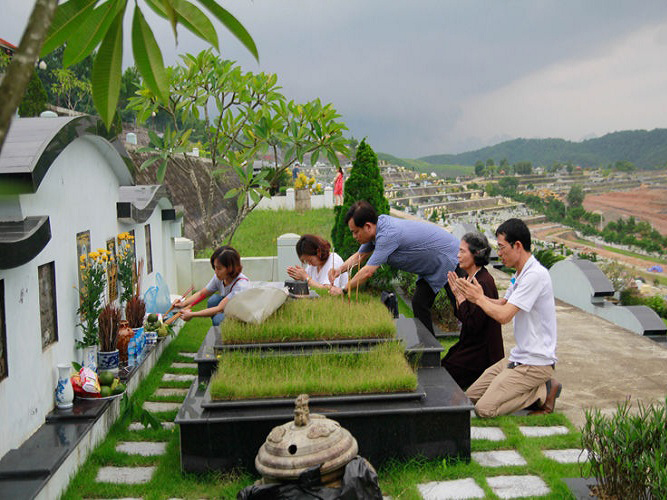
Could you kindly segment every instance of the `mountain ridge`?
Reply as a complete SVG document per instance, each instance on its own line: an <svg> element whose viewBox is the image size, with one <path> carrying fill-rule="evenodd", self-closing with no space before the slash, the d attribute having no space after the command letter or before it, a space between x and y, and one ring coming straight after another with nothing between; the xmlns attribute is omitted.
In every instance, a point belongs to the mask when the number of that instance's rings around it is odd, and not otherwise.
<svg viewBox="0 0 667 500"><path fill-rule="evenodd" d="M536 139L517 138L475 150L458 154L444 154L423 156L415 160L434 165L473 165L479 161L485 162L493 158L495 165L505 158L509 164L528 161L535 166L545 166L555 163L569 163L586 167L606 166L621 161L629 161L639 168L647 169L664 167L667 163L667 128L658 128L651 130L631 130L612 132L598 138L593 138L576 142L558 138Z"/></svg>

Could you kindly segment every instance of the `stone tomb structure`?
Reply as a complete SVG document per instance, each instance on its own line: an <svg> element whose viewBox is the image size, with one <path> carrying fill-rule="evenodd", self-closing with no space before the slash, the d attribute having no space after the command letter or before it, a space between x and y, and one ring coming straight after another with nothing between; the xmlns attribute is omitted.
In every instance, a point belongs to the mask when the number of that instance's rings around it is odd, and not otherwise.
<svg viewBox="0 0 667 500"><path fill-rule="evenodd" d="M377 467L391 458L402 459L413 457L470 459L470 415L473 405L445 369L440 366L441 345L419 321L411 318L400 318L396 320L397 337L404 343L407 358L417 366L418 386L414 392L311 397L310 410L337 421L355 437L359 445L359 453ZM227 401L213 401L207 389L210 377L217 367L217 357L235 349L257 349L257 345L223 345L219 329L212 326L195 357L198 367L198 379L194 381L175 420L180 427L181 466L184 472L228 471L239 466L254 472L254 458L271 429L293 419L293 398L285 398ZM367 349L372 342L363 339L351 341L265 343L261 349L292 352L334 346L347 349Z"/></svg>

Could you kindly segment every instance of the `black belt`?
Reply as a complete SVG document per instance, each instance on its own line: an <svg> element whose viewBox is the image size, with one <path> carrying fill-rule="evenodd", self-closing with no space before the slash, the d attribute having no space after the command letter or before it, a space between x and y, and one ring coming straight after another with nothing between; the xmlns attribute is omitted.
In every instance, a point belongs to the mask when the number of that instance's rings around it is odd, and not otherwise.
<svg viewBox="0 0 667 500"><path fill-rule="evenodd" d="M508 369L512 369L518 366L524 365L523 363L512 361L510 361L507 366ZM552 365L547 365L552 367L552 369L555 369L555 364L550 364Z"/></svg>

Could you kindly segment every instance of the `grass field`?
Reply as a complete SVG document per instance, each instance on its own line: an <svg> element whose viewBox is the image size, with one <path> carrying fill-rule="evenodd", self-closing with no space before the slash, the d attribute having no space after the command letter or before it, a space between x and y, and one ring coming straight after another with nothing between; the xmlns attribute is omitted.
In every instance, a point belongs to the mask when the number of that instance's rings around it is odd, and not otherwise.
<svg viewBox="0 0 667 500"><path fill-rule="evenodd" d="M292 233L300 235L309 233L317 235L329 241L332 239L330 234L334 223L334 209L324 208L302 212L285 210L274 211L270 210L256 210L250 213L244 220L231 241L231 245L238 250L242 257L252 257L277 255L277 239L281 234ZM208 248L197 253L198 258L209 258L213 250Z"/></svg>

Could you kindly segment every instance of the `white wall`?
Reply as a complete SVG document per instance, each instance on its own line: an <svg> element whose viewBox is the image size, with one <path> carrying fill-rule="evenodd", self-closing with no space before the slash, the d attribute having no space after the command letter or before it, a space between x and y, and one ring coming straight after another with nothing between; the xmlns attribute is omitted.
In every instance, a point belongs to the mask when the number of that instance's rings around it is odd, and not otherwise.
<svg viewBox="0 0 667 500"><path fill-rule="evenodd" d="M52 238L43 250L30 262L18 268L0 271L0 279L4 281L7 345L8 377L0 382L0 456L18 446L44 422L45 416L54 408L54 390L57 378L56 364L81 359L73 341L81 336L76 325L78 270L76 233L90 229L91 248L105 248L107 240L126 230L135 229L137 256L145 258L144 223L133 226L119 224L116 215L119 181L113 170L94 144L95 139L84 137L75 140L60 154L49 169L37 192L20 196L22 216L49 215ZM42 351L37 270L40 265L55 261L58 333L58 340ZM163 238L162 230L168 228L173 231L172 224L162 222L159 207L148 221L151 225L154 269L166 276L172 270L164 271L166 261L173 261L170 241ZM151 275L142 277L143 290L150 285L155 276L155 270ZM110 161L121 161L117 155Z"/></svg>
<svg viewBox="0 0 667 500"><path fill-rule="evenodd" d="M288 188L285 196L274 196L270 198L262 198L256 209L261 210L294 210L295 204L294 188ZM334 204L333 193L333 189L328 186L324 188L324 194L318 195L311 195L311 208L333 208ZM249 203L253 201L248 197Z"/></svg>

